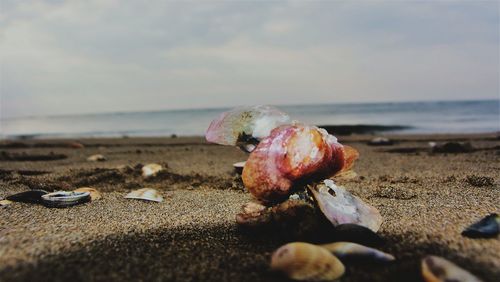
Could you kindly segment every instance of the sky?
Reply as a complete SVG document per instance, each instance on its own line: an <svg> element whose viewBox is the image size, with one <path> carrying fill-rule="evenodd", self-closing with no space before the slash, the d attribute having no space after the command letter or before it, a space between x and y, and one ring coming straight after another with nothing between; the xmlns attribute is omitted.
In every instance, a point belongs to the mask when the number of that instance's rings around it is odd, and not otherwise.
<svg viewBox="0 0 500 282"><path fill-rule="evenodd" d="M359 102L476 99L499 99L499 1L177 1L96 0L84 1L20 1L0 0L0 116L4 118L26 116L220 107L253 104L305 104Z"/></svg>

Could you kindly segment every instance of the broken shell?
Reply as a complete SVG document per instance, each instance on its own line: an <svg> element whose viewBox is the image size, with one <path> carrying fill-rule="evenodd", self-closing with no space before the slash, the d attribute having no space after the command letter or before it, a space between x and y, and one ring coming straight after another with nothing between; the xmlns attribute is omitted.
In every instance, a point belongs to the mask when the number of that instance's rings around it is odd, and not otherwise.
<svg viewBox="0 0 500 282"><path fill-rule="evenodd" d="M42 203L42 196L48 193L47 191L41 190L29 190L31 191L27 191L11 195L6 197L7 200L14 202L32 203L39 204L37 203Z"/></svg>
<svg viewBox="0 0 500 282"><path fill-rule="evenodd" d="M93 188L87 187L80 187L82 188L75 189L74 192L89 192L90 194L91 201L95 201L101 199L101 193L97 190Z"/></svg>
<svg viewBox="0 0 500 282"><path fill-rule="evenodd" d="M270 211L267 207L261 204L253 202L249 202L242 206L242 212L236 215L236 221L239 226L247 228L263 227L267 224L271 223L272 217Z"/></svg>
<svg viewBox="0 0 500 282"><path fill-rule="evenodd" d="M156 190L151 188L144 188L136 190L135 190L129 193L125 196L125 198L132 199L136 199L150 201L159 202L163 202L163 198L160 193Z"/></svg>
<svg viewBox="0 0 500 282"><path fill-rule="evenodd" d="M80 192L70 191L72 192L64 191L59 191L57 192L49 193L42 196L42 201L45 206L50 207L61 208L68 207L84 203L90 201L90 192Z"/></svg>
<svg viewBox="0 0 500 282"><path fill-rule="evenodd" d="M246 231L250 231L253 237L262 235L263 238L276 237L286 240L308 240L324 234L328 234L328 231L323 232L323 219L319 217L315 207L307 201L299 199L297 200L288 200L276 205L272 207L267 207L259 203L250 202L242 206L242 212L235 217L239 227L243 227Z"/></svg>
<svg viewBox="0 0 500 282"><path fill-rule="evenodd" d="M376 233L370 229L366 227L360 225L354 224L341 224L336 226L331 236L332 241L347 241L369 246L378 246L384 244L384 239Z"/></svg>
<svg viewBox="0 0 500 282"><path fill-rule="evenodd" d="M325 130L317 127L298 124L281 126L273 130L270 136L264 138L250 155L243 170L242 179L245 186L257 199L268 202L280 200L288 195L296 183L323 179L334 175L339 172L350 169L358 155L356 150L348 146L341 145L333 135L329 135Z"/></svg>
<svg viewBox="0 0 500 282"><path fill-rule="evenodd" d="M163 170L163 168L162 166L158 164L152 163L153 164L149 164L142 167L142 176L145 178L147 178L155 176L161 171Z"/></svg>
<svg viewBox="0 0 500 282"><path fill-rule="evenodd" d="M274 252L271 259L271 269L282 272L292 279L297 280L324 281L337 279L344 274L345 268L341 261L324 248L312 244L299 242L287 244L281 247Z"/></svg>
<svg viewBox="0 0 500 282"><path fill-rule="evenodd" d="M99 154L94 154L96 155L92 155L87 158L87 161L97 162L98 161L105 161L106 159L103 155Z"/></svg>
<svg viewBox="0 0 500 282"><path fill-rule="evenodd" d="M421 267L422 275L425 281L430 282L444 282L448 281L465 282L478 282L482 281L467 271L463 269L451 262L443 258L435 256L427 256L422 260Z"/></svg>
<svg viewBox="0 0 500 282"><path fill-rule="evenodd" d="M246 162L244 161L240 162L237 162L233 164L234 169L236 173L241 174L243 170L243 168Z"/></svg>
<svg viewBox="0 0 500 282"><path fill-rule="evenodd" d="M489 238L494 237L498 235L500 231L500 216L496 212L485 217L479 221L471 225L465 229L462 233L463 236L474 238Z"/></svg>
<svg viewBox="0 0 500 282"><path fill-rule="evenodd" d="M224 145L237 145L245 151L249 152L253 151L260 140L269 135L273 129L280 125L286 124L290 122L290 117L285 113L272 106L258 105L260 106L252 106L238 107L226 112L223 112L219 117L212 121L206 132L206 141Z"/></svg>
<svg viewBox="0 0 500 282"><path fill-rule="evenodd" d="M12 201L6 200L0 200L0 205L1 207L9 205L13 202Z"/></svg>
<svg viewBox="0 0 500 282"><path fill-rule="evenodd" d="M369 259L380 262L388 262L396 260L393 255L380 251L376 249L364 246L359 244L348 242L336 242L334 243L319 245L322 247L333 253L336 256L341 259Z"/></svg>
<svg viewBox="0 0 500 282"><path fill-rule="evenodd" d="M378 231L383 220L379 212L376 208L369 205L350 193L342 187L335 185L333 181L328 179L323 181L325 183L309 187L320 209L325 216L334 226L346 223L352 223L364 226L376 232Z"/></svg>

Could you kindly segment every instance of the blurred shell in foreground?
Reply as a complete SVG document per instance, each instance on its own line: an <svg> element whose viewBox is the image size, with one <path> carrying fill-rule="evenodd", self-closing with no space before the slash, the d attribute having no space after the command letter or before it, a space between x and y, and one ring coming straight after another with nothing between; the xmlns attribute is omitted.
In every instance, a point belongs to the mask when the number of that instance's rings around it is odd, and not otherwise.
<svg viewBox="0 0 500 282"><path fill-rule="evenodd" d="M206 140L209 142L225 145L239 146L244 150L248 152L252 151L261 139L269 135L272 130L280 125L286 124L290 122L290 117L285 113L272 106L259 105L257 106L252 106L238 107L226 112L223 112L219 117L212 121L206 132Z"/></svg>
<svg viewBox="0 0 500 282"><path fill-rule="evenodd" d="M324 281L335 280L344 274L345 268L341 261L324 248L312 244L299 242L287 244L281 247L274 252L271 259L271 269L273 270L282 272L290 278L296 280L319 281Z"/></svg>
<svg viewBox="0 0 500 282"><path fill-rule="evenodd" d="M324 184L315 185L310 187L310 190L320 209L328 220L335 226L341 224L352 223L364 226L375 232L377 232L383 220L378 210L374 207L367 204L357 197L350 193L342 187L335 185L332 180L324 180Z"/></svg>
<svg viewBox="0 0 500 282"><path fill-rule="evenodd" d="M422 261L421 265L422 275L425 281L430 282L446 282L450 281L457 282L478 282L482 281L467 271L459 267L453 263L443 258L435 256L426 256Z"/></svg>
<svg viewBox="0 0 500 282"><path fill-rule="evenodd" d="M135 190L129 193L125 196L125 198L132 199L136 199L150 201L159 202L163 202L163 198L160 193L156 190L151 188L144 188L136 190Z"/></svg>

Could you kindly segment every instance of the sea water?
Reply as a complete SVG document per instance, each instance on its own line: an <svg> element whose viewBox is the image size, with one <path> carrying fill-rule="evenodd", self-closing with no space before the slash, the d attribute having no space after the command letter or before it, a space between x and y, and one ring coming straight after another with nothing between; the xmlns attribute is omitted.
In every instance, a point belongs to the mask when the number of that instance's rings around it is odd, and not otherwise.
<svg viewBox="0 0 500 282"><path fill-rule="evenodd" d="M394 125L409 126L405 129L393 130L392 134L433 133L469 133L500 132L500 100L482 100L476 101L409 102L397 103L320 104L314 105L276 106L289 114L292 118L306 123L320 125ZM203 135L211 121L227 108L217 109L195 109L140 112L106 113L80 115L46 116L15 118L0 120L0 134L2 138L20 138L90 137L149 136L169 136L173 134L180 136L188 136Z"/></svg>

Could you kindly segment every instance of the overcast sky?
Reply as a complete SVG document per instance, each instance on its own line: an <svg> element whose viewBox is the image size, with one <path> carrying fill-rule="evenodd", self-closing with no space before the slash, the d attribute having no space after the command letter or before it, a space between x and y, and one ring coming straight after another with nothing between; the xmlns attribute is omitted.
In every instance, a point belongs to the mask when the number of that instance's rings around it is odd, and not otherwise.
<svg viewBox="0 0 500 282"><path fill-rule="evenodd" d="M499 1L427 1L423 2L299 1L198 1L194 2L140 1L12 1L0 0L1 117L36 115L213 107L247 104L284 104L461 99L499 99Z"/></svg>

